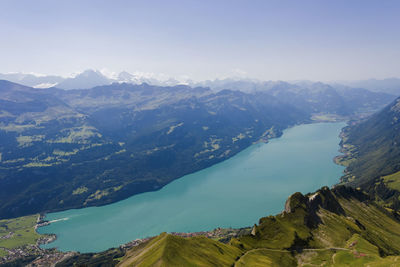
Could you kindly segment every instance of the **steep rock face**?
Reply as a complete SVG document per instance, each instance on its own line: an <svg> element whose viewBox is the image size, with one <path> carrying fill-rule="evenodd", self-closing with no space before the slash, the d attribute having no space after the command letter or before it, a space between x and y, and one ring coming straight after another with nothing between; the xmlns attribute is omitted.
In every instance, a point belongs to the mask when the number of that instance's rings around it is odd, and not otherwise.
<svg viewBox="0 0 400 267"><path fill-rule="evenodd" d="M285 212L290 213L294 212L298 207L305 210L309 213L316 213L320 207L331 212L338 214L344 214L344 211L340 204L337 200L333 192L327 187L323 187L314 194L309 194L305 196L299 192L292 194L287 200L285 204ZM341 192L344 190L341 186L334 190L337 192ZM345 195L350 196L354 191L349 192L345 192ZM340 196L343 197L343 195Z"/></svg>
<svg viewBox="0 0 400 267"><path fill-rule="evenodd" d="M305 213L304 218L304 222L307 226L311 228L315 228L321 221L317 214L320 208L339 215L345 215L344 211L333 192L327 187L324 187L312 194L303 195L299 192L295 193L288 198L285 204L285 208L284 212L289 213L295 213L297 209L302 209Z"/></svg>
<svg viewBox="0 0 400 267"><path fill-rule="evenodd" d="M308 205L308 200L304 195L299 192L297 192L293 194L286 200L285 205L285 212L290 213L294 212L295 210L299 208L306 209Z"/></svg>
<svg viewBox="0 0 400 267"><path fill-rule="evenodd" d="M340 198L348 200L353 198L357 200L357 201L369 203L367 202L371 200L371 197L364 192L364 191L350 187L341 185L342 186L337 186L332 189L332 191L335 195L337 200L339 198Z"/></svg>
<svg viewBox="0 0 400 267"><path fill-rule="evenodd" d="M323 187L323 188L317 191L318 192L312 195L307 199L309 200L308 205L310 213L316 213L319 208L321 208L336 214L340 215L344 215L345 213L344 211L333 192L327 187Z"/></svg>

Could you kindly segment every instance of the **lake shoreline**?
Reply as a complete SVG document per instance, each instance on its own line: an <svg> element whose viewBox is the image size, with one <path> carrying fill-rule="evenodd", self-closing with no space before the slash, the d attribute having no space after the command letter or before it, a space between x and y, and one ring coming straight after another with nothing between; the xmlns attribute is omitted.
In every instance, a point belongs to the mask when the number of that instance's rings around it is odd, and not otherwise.
<svg viewBox="0 0 400 267"><path fill-rule="evenodd" d="M299 126L313 124L318 124L321 122L314 122L312 123L307 124L295 125L293 126L284 130L280 135L274 138L271 138L267 140L267 141L274 139L279 139L283 134L285 132L290 129L291 129L296 126ZM185 232L183 233L189 234L194 232L198 232L196 231L188 231L190 232ZM338 183L336 183L331 186L334 186ZM223 161L223 162L219 162L221 163L225 162L226 160ZM181 178L177 179L178 180ZM251 225L250 223L249 225ZM207 232L206 230L205 232Z"/></svg>
<svg viewBox="0 0 400 267"><path fill-rule="evenodd" d="M257 144L268 144L271 140L279 138L283 135L284 132L294 127L304 125L323 123L329 123L346 122L348 119L339 119L334 120L326 119L312 119L309 123L305 123L290 125L286 128L280 131L276 132L274 136L270 137L260 136L256 141L252 142L247 146L246 146L225 158L201 169L196 170L192 172L179 177L168 182L158 187L153 190L146 191L136 194L127 197L113 202L101 204L102 203L82 207L80 206L66 209L60 208L62 209L55 209L49 210L42 212L44 217L49 213L61 212L64 211L69 210L82 209L92 207L100 207L108 205L122 201L133 196L138 195L149 192L156 192L162 189L169 184L174 181L181 179L181 178L196 172L198 172L228 160L244 150L245 150L251 146Z"/></svg>

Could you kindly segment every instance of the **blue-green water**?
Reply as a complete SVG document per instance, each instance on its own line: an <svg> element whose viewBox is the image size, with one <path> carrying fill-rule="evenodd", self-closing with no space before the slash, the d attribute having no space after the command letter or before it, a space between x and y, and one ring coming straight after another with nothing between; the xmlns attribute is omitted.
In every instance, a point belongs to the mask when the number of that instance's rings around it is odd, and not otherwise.
<svg viewBox="0 0 400 267"><path fill-rule="evenodd" d="M58 239L44 247L57 247L63 251L95 252L118 246L134 239L157 235L162 232L189 232L209 230L219 227L241 227L250 226L257 222L260 217L278 213L283 209L285 201L289 195L297 191L304 193L312 192L325 185L332 185L338 182L344 168L333 163L333 157L339 154L339 133L345 123L319 123L297 126L286 130L282 137L271 140L268 144L261 143L253 145L228 160L198 172L183 177L167 185L159 191L140 194L119 202L105 206L71 210L48 214L46 219L54 222L37 230L41 233L55 233Z"/></svg>

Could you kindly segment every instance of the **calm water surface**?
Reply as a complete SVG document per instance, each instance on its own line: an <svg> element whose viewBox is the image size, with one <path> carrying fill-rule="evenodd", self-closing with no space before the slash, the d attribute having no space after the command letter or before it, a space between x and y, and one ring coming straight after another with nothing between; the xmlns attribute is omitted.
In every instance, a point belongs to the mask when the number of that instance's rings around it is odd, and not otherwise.
<svg viewBox="0 0 400 267"><path fill-rule="evenodd" d="M262 143L253 145L228 160L198 172L183 177L169 184L157 192L144 193L107 206L70 210L47 214L46 219L54 222L37 230L41 233L55 233L59 238L54 242L43 247L57 247L63 251L95 252L118 246L134 239L157 235L162 232L189 232L209 230L219 227L241 227L253 225L261 217L278 213L283 209L285 201L289 195L297 191L304 193L312 192L325 185L332 185L338 182L344 168L333 163L333 157L339 154L339 132L346 123L319 123L296 126L285 131L282 137L272 140L267 144Z"/></svg>

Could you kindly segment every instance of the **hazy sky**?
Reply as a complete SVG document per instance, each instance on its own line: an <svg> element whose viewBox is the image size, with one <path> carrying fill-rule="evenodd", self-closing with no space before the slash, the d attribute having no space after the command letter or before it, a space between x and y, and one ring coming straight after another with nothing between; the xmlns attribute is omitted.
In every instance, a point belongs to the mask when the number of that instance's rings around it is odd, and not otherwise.
<svg viewBox="0 0 400 267"><path fill-rule="evenodd" d="M173 76L185 75L197 80L239 75L268 80L293 80L298 79L331 80L400 77L400 1L378 0L374 1L360 0L309 1L201 0L120 1L50 0L0 0L0 72L33 72L64 75L90 68L117 71L164 73Z"/></svg>

